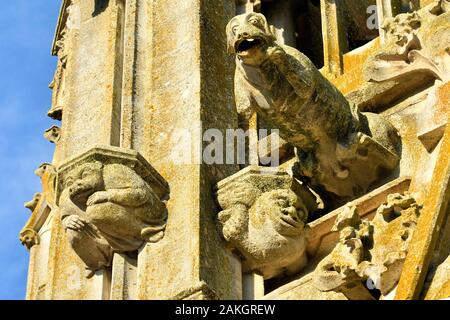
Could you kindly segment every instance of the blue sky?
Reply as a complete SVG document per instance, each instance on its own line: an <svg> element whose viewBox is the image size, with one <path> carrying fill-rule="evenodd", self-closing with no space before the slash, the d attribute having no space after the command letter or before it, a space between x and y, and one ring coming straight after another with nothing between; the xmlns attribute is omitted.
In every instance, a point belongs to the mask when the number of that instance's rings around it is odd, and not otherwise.
<svg viewBox="0 0 450 320"><path fill-rule="evenodd" d="M34 171L42 162L51 162L54 146L43 138L44 130L57 123L45 115L51 104L51 92L48 86L55 70L56 58L51 56L50 51L61 0L13 0L15 1L1 1L0 8L0 162L2 170L0 186L0 299L21 299L25 297L26 280L28 264L28 252L18 241L18 233L29 217L29 211L23 207L23 203L31 199L34 193L41 190L39 178L34 175Z"/></svg>

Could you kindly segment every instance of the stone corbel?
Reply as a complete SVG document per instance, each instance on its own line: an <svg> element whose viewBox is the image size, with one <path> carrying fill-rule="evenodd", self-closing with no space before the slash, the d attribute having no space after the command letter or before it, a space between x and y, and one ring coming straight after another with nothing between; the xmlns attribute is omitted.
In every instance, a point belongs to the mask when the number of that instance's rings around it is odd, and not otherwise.
<svg viewBox="0 0 450 320"><path fill-rule="evenodd" d="M163 238L167 219L167 211L165 203L169 195L169 189L167 183L145 159L138 153L134 151L110 146L97 146L82 154L65 162L58 170L57 193L57 201L68 239L73 249L85 264L90 276L96 271L111 265L112 256L114 252L121 253L136 251L146 242L157 242Z"/></svg>
<svg viewBox="0 0 450 320"><path fill-rule="evenodd" d="M435 0L433 4L431 5L430 12L431 13L435 15L439 15L443 13L450 12L450 1L448 0Z"/></svg>
<svg viewBox="0 0 450 320"><path fill-rule="evenodd" d="M308 235L308 229L306 225L308 213L317 209L317 203L314 195L307 189L284 171L276 168L251 166L220 182L217 186L217 199L222 210L218 215L217 221L219 231L226 241L229 248L239 255L242 259L243 273L251 272L262 275L265 279L298 273L307 264L306 246Z"/></svg>

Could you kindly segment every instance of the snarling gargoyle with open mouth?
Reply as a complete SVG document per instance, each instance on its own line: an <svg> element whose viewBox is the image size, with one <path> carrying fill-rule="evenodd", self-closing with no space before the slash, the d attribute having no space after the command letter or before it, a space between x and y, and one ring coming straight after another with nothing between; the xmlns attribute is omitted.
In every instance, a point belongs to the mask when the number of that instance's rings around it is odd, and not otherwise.
<svg viewBox="0 0 450 320"><path fill-rule="evenodd" d="M363 194L381 177L383 172L393 170L399 163L399 151L400 138L396 130L387 120L376 114L359 112L356 106L348 101L344 96L331 82L327 80L306 56L294 48L277 44L273 29L261 13L249 13L234 17L227 26L228 53L236 55L235 95L238 113L245 118L256 112L275 128L279 129L281 137L296 147L299 160L298 176L320 191L335 195L343 199L350 199Z"/></svg>

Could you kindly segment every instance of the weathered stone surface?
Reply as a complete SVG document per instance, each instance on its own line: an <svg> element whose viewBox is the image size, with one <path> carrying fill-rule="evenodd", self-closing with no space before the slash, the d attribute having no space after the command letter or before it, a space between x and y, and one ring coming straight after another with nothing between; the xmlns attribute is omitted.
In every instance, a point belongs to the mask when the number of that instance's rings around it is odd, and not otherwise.
<svg viewBox="0 0 450 320"><path fill-rule="evenodd" d="M450 255L443 263L439 265L435 273L434 272L433 280L430 287L428 289L425 298L427 300L431 300L446 299L450 298Z"/></svg>
<svg viewBox="0 0 450 320"><path fill-rule="evenodd" d="M118 254L114 254L112 269L111 282L111 293L110 300L137 300L137 261L136 257L131 256L126 254Z"/></svg>
<svg viewBox="0 0 450 320"><path fill-rule="evenodd" d="M134 251L140 248L144 242L158 242L163 237L167 219L167 210L161 198L168 196L167 185L151 166L136 153L111 147L105 148L98 147L62 165L58 172L58 182L60 190L58 197L58 203L61 216L70 244L86 265L92 276L96 271L111 266L113 252L125 253Z"/></svg>
<svg viewBox="0 0 450 320"><path fill-rule="evenodd" d="M386 204L379 207L374 218L371 222L361 220L356 207L347 207L338 217L333 228L334 231L338 231L340 236L338 243L329 256L320 262L314 274L314 285L322 291L338 291L353 299L371 299L369 292L362 286L362 281L371 280L375 288L379 289L383 296L387 295L398 283L410 242L418 220L420 207L410 195L391 194Z"/></svg>
<svg viewBox="0 0 450 320"><path fill-rule="evenodd" d="M407 177L405 178L399 178L386 184L362 197L355 200L309 223L311 229L311 233L308 245L308 252L310 255L315 257L315 260L324 258L334 247L338 240L336 233L332 231L335 222L340 213L349 206L356 207L361 219L371 220L379 206L386 202L389 194L398 193L403 193L409 190L411 183L411 179Z"/></svg>
<svg viewBox="0 0 450 320"><path fill-rule="evenodd" d="M39 244L40 241L38 233L45 222L49 215L48 206L54 206L56 179L56 170L54 166L48 163L43 163L35 172L35 174L40 177L43 188L42 192L36 193L31 201L25 203L24 206L32 211L32 213L30 218L20 232L20 242L29 249L36 244Z"/></svg>
<svg viewBox="0 0 450 320"><path fill-rule="evenodd" d="M433 86L434 82L444 82L449 80L449 74L450 54L448 48L450 33L448 5L448 0L436 0L431 4L411 13L400 14L395 17L386 19L382 27L386 34L385 45L372 55L364 62L364 78L369 82L359 90L352 93L352 100L363 106L369 105L371 109L378 108L384 108L415 93L422 91L428 87Z"/></svg>
<svg viewBox="0 0 450 320"><path fill-rule="evenodd" d="M50 244L53 236L52 229L53 223L57 216L55 201L56 185L56 177L57 173L55 168L52 164L44 163L35 170L35 174L41 179L42 191L36 194L31 201L25 203L25 207L32 211L31 216L20 232L20 241L30 250L30 260L28 274L27 295L27 299L45 299L48 287L48 278L47 272L49 263L51 263L50 250Z"/></svg>
<svg viewBox="0 0 450 320"><path fill-rule="evenodd" d="M308 210L306 206L293 190L295 181L292 177L281 171L260 167L249 167L219 183L218 188L218 201L222 209L218 216L218 226L222 235L232 248L237 250L243 258L243 272L255 272L261 274L265 279L298 273L307 264L306 245L308 234L306 223L308 216Z"/></svg>
<svg viewBox="0 0 450 320"><path fill-rule="evenodd" d="M321 75L308 58L293 48L277 44L272 30L262 14L251 13L238 16L232 19L227 27L228 43L228 51L237 55L236 83L237 109L242 116L248 117L255 111L280 130L280 136L298 148L300 163L298 174L314 186L344 198L353 198L364 193L380 176L382 170L390 171L398 165L398 149L400 140L394 127L378 115L359 113L332 84ZM366 172L360 167L372 166ZM374 176L367 176L368 171Z"/></svg>
<svg viewBox="0 0 450 320"><path fill-rule="evenodd" d="M62 28L66 28L66 34L60 41L64 41L64 52L69 51L64 73L64 85L66 93L62 94L63 100L62 129L64 144L62 151L61 160L67 159L88 150L98 144L120 146L121 106L121 98L123 66L124 1L71 0L68 9L68 15Z"/></svg>
<svg viewBox="0 0 450 320"><path fill-rule="evenodd" d="M53 93L49 116L63 122L45 132L45 138L56 144L53 160L38 170L44 188L25 204L33 213L21 233L21 240L30 250L30 259L27 299L372 299L415 298L438 299L448 297L448 249L450 241L447 190L449 77L448 26L449 0L422 0L409 3L398 0L289 1L229 0L149 1L63 0L52 52L59 59L51 86ZM255 131L252 135L255 145L246 145L246 165L203 164L200 153L209 143L201 138L207 128L222 133L234 129L281 129L281 142L270 151L266 147L276 136L261 139ZM105 257L91 250L92 264L112 265L85 276L85 263L80 258L86 248L75 250L66 233L79 235L78 228L85 223L67 212L98 217L88 224L101 235ZM253 14L238 18L250 21L239 26L250 35L230 44L230 51L249 45L241 51L233 98L233 59L227 56L225 25L237 13L264 12L275 29L263 21L259 30ZM104 185L92 195L91 204L71 198L64 180L90 180L79 176L87 167L101 174ZM148 204L136 205L150 190L156 205L167 208L168 218L152 221L155 242L146 242L141 232L147 226L144 212L153 212ZM247 164L259 166L274 151L279 153L280 168L244 168ZM369 29L367 10L374 3L384 29ZM407 197L386 196L409 191L424 208L413 236L417 210ZM134 207L115 203L118 195L139 189ZM313 61L315 65L295 49L275 44L295 46ZM213 187L219 180L217 205ZM123 221L110 219L117 212ZM403 139L399 149L397 131ZM120 188L129 181L131 188ZM381 291L367 290L374 285ZM350 197L353 201L342 207Z"/></svg>
<svg viewBox="0 0 450 320"><path fill-rule="evenodd" d="M202 141L202 135L207 129L214 128L225 134L225 130L237 128L237 117L233 102L232 78L234 63L226 54L225 25L234 14L235 6L233 1L224 0L212 1L168 1L140 1L139 19L137 38L139 68L136 74L137 87L133 145L169 183L171 197L167 203L169 215L165 236L161 242L145 246L140 252L138 259L139 299L187 299L191 298L240 299L242 295L241 267L237 258L225 246L217 231L215 218L219 209L214 200L213 191L214 184L239 170L239 165L205 164L202 160L201 151L208 143ZM180 164L179 159L189 159Z"/></svg>
<svg viewBox="0 0 450 320"><path fill-rule="evenodd" d="M52 106L48 112L48 116L56 120L61 120L64 106L64 99L67 93L66 84L66 70L69 50L67 40L67 34L69 30L66 23L64 29L59 32L60 37L54 42L53 54L56 54L58 58L57 67L52 81L49 85L49 87L52 91ZM63 5L63 13L61 18L67 19L72 7L70 1L66 1Z"/></svg>

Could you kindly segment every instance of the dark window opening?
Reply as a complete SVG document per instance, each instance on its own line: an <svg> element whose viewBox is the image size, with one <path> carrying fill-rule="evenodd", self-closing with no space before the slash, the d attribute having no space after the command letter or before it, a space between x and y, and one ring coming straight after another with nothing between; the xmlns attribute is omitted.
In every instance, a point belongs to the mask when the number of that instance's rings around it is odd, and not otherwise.
<svg viewBox="0 0 450 320"><path fill-rule="evenodd" d="M356 1L352 0L342 0L338 3L341 7L339 11L340 15L341 24L347 36L347 47L349 51L356 49L363 46L379 36L379 31L375 23L377 19L376 2L375 0L360 0Z"/></svg>
<svg viewBox="0 0 450 320"><path fill-rule="evenodd" d="M310 58L318 69L324 66L322 28L320 5L320 0L264 0L261 4L261 11L267 18L270 24L276 28L278 40L286 45L291 46L296 48Z"/></svg>

